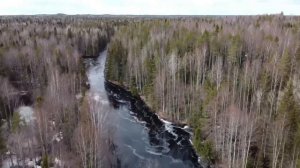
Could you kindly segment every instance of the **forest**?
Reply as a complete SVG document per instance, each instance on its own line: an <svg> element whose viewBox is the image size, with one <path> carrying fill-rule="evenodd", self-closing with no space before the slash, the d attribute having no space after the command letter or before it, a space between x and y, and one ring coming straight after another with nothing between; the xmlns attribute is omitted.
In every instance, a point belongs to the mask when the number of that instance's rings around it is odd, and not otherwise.
<svg viewBox="0 0 300 168"><path fill-rule="evenodd" d="M191 125L194 131L193 143L198 153L208 161L218 167L251 168L300 167L300 115L299 102L300 94L299 90L300 74L300 18L280 14L276 15L246 16L229 16L173 18L146 20L138 22L131 22L127 25L119 27L109 44L109 54L106 73L107 79L126 88L135 94L139 94L157 114L172 121Z"/></svg>
<svg viewBox="0 0 300 168"><path fill-rule="evenodd" d="M97 110L87 95L89 89L84 62L84 57L97 57L102 50L107 49L105 79L123 88L142 99L159 117L172 122L190 126L193 133L192 142L199 156L212 167L229 168L300 168L300 17L280 14L251 16L176 16L172 17L158 16L124 16L60 15L28 16L0 16L0 154L2 163L8 159L15 166L24 165L33 160L41 163L41 167L81 167L85 168L108 167L117 167L118 160L114 154L114 146L110 129L105 128L105 108L99 117L93 113ZM31 106L34 119L24 117L19 106Z"/></svg>
<svg viewBox="0 0 300 168"><path fill-rule="evenodd" d="M53 166L61 167L61 159L69 167L99 167L98 164L110 164L108 150L103 147L109 147L109 141L101 139L97 136L99 131L93 123L94 117L90 112L94 110L84 94L87 89L85 70L82 59L83 56L97 56L105 47L114 30L113 27L123 21L111 21L105 18L82 16L75 17L71 16L49 16L1 16L0 21L0 109L1 126L0 148L2 163L6 157L10 158L12 165L22 167L29 162L42 162L41 167L45 168ZM21 105L31 105L34 111L34 120L22 117L17 108Z"/></svg>

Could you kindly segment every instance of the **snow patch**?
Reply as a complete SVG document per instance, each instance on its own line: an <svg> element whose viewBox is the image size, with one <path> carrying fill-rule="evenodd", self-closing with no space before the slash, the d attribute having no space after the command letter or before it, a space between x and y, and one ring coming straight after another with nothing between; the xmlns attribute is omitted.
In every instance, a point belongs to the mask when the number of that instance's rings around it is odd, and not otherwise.
<svg viewBox="0 0 300 168"><path fill-rule="evenodd" d="M61 165L63 165L61 160L55 157L54 162L56 166L61 167L63 166Z"/></svg>
<svg viewBox="0 0 300 168"><path fill-rule="evenodd" d="M34 115L34 111L32 107L26 106L22 106L20 107L19 107L17 111L19 112L21 120L24 120L27 124L35 120L36 119Z"/></svg>
<svg viewBox="0 0 300 168"><path fill-rule="evenodd" d="M97 94L90 94L90 96L93 100L97 102L101 102L103 104L109 104L109 102L105 96L105 95L100 94L96 93Z"/></svg>
<svg viewBox="0 0 300 168"><path fill-rule="evenodd" d="M137 122L143 125L147 124L147 122L145 121L139 120L136 116L132 116L135 120Z"/></svg>
<svg viewBox="0 0 300 168"><path fill-rule="evenodd" d="M164 123L165 127L165 129L176 137L177 140L178 135L173 132L173 127L174 127L171 122L168 121L163 119L158 116L160 120ZM186 126L183 127L184 130L189 130L190 128L190 127L186 125ZM198 154L198 163L201 163L202 161L200 156ZM192 135L189 139L189 141L191 144L192 146L193 144L192 139ZM191 134L191 132L187 131L188 132Z"/></svg>
<svg viewBox="0 0 300 168"><path fill-rule="evenodd" d="M166 120L162 119L159 119L164 122L165 130L172 134L174 137L175 135L175 139L179 138L178 137L178 136L175 132L174 134L173 127L172 123Z"/></svg>
<svg viewBox="0 0 300 168"><path fill-rule="evenodd" d="M40 157L36 157L35 159L25 158L25 162L23 164L23 162L19 160L19 166L22 167L39 168L41 168L41 166L37 165L38 164L34 161L37 161L41 159ZM15 156L11 156L11 159L10 157L5 159L6 160L3 160L2 164L2 168L11 168L13 166L17 166L18 164L17 157Z"/></svg>
<svg viewBox="0 0 300 168"><path fill-rule="evenodd" d="M99 95L95 95L94 98L95 101L100 101L100 96Z"/></svg>
<svg viewBox="0 0 300 168"><path fill-rule="evenodd" d="M151 154L153 155L157 155L158 156L162 155L162 153L159 153L152 150L148 148L146 148L146 151Z"/></svg>
<svg viewBox="0 0 300 168"><path fill-rule="evenodd" d="M81 99L83 96L80 92L79 94L78 94L75 96L77 100Z"/></svg>
<svg viewBox="0 0 300 168"><path fill-rule="evenodd" d="M52 141L60 142L63 138L63 136L62 132L58 132L60 133L57 133L53 136Z"/></svg>

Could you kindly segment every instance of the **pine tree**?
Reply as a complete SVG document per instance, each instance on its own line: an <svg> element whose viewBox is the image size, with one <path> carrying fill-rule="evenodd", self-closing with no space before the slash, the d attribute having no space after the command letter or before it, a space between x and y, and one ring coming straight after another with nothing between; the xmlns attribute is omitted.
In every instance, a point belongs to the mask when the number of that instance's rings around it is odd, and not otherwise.
<svg viewBox="0 0 300 168"><path fill-rule="evenodd" d="M291 81L289 81L287 87L286 91L282 98L278 111L278 113L279 113L277 117L281 117L286 116L287 121L285 126L287 131L287 137L286 150L289 155L293 152L293 148L295 148L297 143L299 142L298 136L300 129L299 131L300 115L299 108L297 103L295 100L293 92L293 86Z"/></svg>
<svg viewBox="0 0 300 168"><path fill-rule="evenodd" d="M281 57L280 62L279 68L283 83L283 86L285 86L286 82L287 80L288 82L291 70L291 57L289 53L288 52L284 52L283 56Z"/></svg>

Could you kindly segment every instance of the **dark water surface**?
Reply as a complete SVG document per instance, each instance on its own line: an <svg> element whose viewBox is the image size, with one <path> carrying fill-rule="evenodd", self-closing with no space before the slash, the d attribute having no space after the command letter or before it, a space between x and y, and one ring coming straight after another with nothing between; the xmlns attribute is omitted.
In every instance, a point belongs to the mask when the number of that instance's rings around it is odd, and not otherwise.
<svg viewBox="0 0 300 168"><path fill-rule="evenodd" d="M119 161L119 167L137 168L146 167L176 168L195 167L202 167L199 163L199 159L191 143L191 134L182 128L171 123L163 120L153 113L139 97L132 96L131 93L112 83L106 81L104 77L105 62L108 51L104 50L97 59L91 59L87 61L88 67L88 71L87 73L90 85L90 95L96 100L101 102L105 109L109 110L109 116L114 120L108 121L114 128L113 142L115 145L116 154Z"/></svg>

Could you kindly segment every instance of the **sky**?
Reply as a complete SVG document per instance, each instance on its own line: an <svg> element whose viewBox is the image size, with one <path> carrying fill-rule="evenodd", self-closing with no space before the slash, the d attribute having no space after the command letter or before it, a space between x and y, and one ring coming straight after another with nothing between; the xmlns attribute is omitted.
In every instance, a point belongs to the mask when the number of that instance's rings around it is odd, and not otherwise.
<svg viewBox="0 0 300 168"><path fill-rule="evenodd" d="M123 14L146 15L246 15L269 14L276 14L282 12L287 15L300 15L300 0L0 0L0 15L16 15L47 14L55 14L59 13L70 14Z"/></svg>

